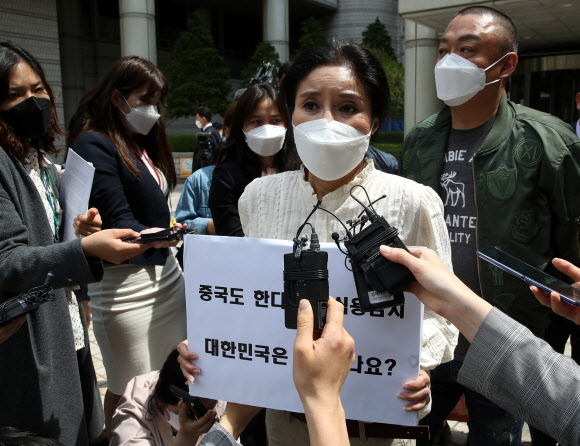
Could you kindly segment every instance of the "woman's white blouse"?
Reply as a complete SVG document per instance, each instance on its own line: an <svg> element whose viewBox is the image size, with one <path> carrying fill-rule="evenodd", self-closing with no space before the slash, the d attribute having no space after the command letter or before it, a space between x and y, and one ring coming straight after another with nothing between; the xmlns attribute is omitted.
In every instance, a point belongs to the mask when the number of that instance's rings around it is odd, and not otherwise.
<svg viewBox="0 0 580 446"><path fill-rule="evenodd" d="M321 206L332 212L344 222L357 216L363 208L350 197L350 189L357 184L363 185L372 201L383 195L387 196L373 205L376 211L386 219L390 225L398 228L400 237L407 246L426 246L436 251L447 267L452 268L450 244L446 225L443 216L443 205L437 194L430 188L401 177L384 173L375 169L372 160L367 160L364 169L349 183L323 197ZM239 201L239 212L244 233L248 237L293 240L298 229L317 201L313 188L305 179L305 172L303 167L298 171L287 172L256 179L247 186ZM426 370L432 369L441 363L452 360L458 334L457 329L444 318L425 307L423 326L422 351L420 361L421 367ZM344 236L344 230L338 221L326 212L318 211L310 219L318 234L321 242L332 242L331 235L335 231ZM353 191L357 198L366 204L368 200L360 187Z"/></svg>

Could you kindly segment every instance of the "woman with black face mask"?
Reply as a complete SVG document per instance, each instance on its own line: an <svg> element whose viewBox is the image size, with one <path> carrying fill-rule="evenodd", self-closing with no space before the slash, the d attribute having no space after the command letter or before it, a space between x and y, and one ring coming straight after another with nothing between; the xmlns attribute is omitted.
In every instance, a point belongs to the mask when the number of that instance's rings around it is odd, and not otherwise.
<svg viewBox="0 0 580 446"><path fill-rule="evenodd" d="M58 440L67 445L85 445L102 432L103 421L100 397L93 368L85 319L72 293L65 293L62 287L98 281L104 276L101 258L117 264L152 247L123 243L120 238L139 235L130 229L100 231L82 239L60 243L62 215L59 204L59 176L48 155L55 153L54 136L62 133L57 124L54 97L39 63L26 51L10 42L0 42L0 223L0 313L5 302L11 298L43 284L49 272L53 272L54 300L45 303L19 321L22 325L0 344L0 423Z"/></svg>

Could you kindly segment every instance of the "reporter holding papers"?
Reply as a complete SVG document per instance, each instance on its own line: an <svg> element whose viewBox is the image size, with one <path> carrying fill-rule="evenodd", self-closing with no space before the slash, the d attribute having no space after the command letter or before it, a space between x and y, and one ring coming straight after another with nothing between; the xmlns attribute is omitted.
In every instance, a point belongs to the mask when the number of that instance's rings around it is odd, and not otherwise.
<svg viewBox="0 0 580 446"><path fill-rule="evenodd" d="M13 321L12 330L2 330L0 378L0 419L2 424L33 432L44 437L56 439L67 445L84 445L101 434L103 422L101 402L91 358L86 324L72 293L67 297L63 288L72 284L83 284L101 280L103 273L101 258L116 264L144 252L150 246L122 243L121 238L139 236L133 229L118 229L99 232L84 238L66 242L60 242L62 215L58 201L60 178L49 156L56 153L55 136L62 133L58 125L54 96L39 62L24 49L7 40L0 43L0 219L2 226L0 233L0 304L12 297L44 283L48 272L52 271L55 300L45 303L23 319Z"/></svg>
<svg viewBox="0 0 580 446"><path fill-rule="evenodd" d="M382 246L380 251L387 259L404 265L410 269L417 281L410 284L408 290L417 296L425 306L443 316L457 326L471 344L458 376L459 383L480 393L501 407L551 436L564 446L577 446L580 442L580 366L570 357L557 353L544 341L536 337L526 328L475 294L449 270L431 249L410 249L411 255L404 250ZM561 302L559 296L553 292L551 297L534 287L530 287L539 301L576 323L580 322L580 308ZM552 262L556 268L573 279L576 286L580 286L580 269L565 260L555 258Z"/></svg>

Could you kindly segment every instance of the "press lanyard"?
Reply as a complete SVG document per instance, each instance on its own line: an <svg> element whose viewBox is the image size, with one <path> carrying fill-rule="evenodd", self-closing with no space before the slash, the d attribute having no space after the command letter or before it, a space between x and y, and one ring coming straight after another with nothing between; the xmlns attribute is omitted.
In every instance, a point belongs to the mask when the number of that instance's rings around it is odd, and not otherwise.
<svg viewBox="0 0 580 446"><path fill-rule="evenodd" d="M145 164L146 163L142 160L144 158L151 167L158 181L159 186L161 187L161 180L158 172L152 161L148 155L145 149L146 148L141 148L143 156L144 157L142 158L141 157L137 151L133 148L131 144L128 144L129 147L138 158Z"/></svg>
<svg viewBox="0 0 580 446"><path fill-rule="evenodd" d="M47 198L50 206L53 213L54 225L54 231L53 233L54 243L58 243L59 239L59 224L56 207L57 207L56 196L54 192L54 186L51 179L50 175L46 174L42 169L39 169L40 173L46 193ZM51 229L52 232L52 226Z"/></svg>
<svg viewBox="0 0 580 446"><path fill-rule="evenodd" d="M141 148L143 156L142 158L133 146L128 143L129 147L141 162L145 163L142 159L144 158L151 167L157 178L160 189L161 187L161 181L160 176L152 161L146 152L145 148ZM175 216L170 219L170 228L176 221ZM171 191L169 194L170 208L172 210L171 195Z"/></svg>

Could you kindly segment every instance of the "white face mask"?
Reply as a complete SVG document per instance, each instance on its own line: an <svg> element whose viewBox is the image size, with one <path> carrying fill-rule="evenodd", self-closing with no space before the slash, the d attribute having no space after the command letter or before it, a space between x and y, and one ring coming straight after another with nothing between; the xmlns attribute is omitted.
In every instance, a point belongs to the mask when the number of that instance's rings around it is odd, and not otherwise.
<svg viewBox="0 0 580 446"><path fill-rule="evenodd" d="M180 426L179 415L172 412L168 410L169 416L169 424L177 431L181 430L180 429Z"/></svg>
<svg viewBox="0 0 580 446"><path fill-rule="evenodd" d="M202 125L200 121L198 120L196 120L195 123L197 128L201 129L202 127Z"/></svg>
<svg viewBox="0 0 580 446"><path fill-rule="evenodd" d="M353 170L363 159L368 147L372 130L366 135L353 127L334 120L330 122L323 118L318 120L308 121L293 127L297 151L306 169L318 178L327 181L332 181L343 177Z"/></svg>
<svg viewBox="0 0 580 446"><path fill-rule="evenodd" d="M451 107L461 105L468 101L486 86L500 81L500 79L487 83L485 81L486 79L485 72L494 66L506 57L510 53L507 53L490 66L484 69L476 66L474 63L454 53L444 56L436 65L434 70L436 83L437 97L442 100Z"/></svg>
<svg viewBox="0 0 580 446"><path fill-rule="evenodd" d="M273 156L281 150L285 140L286 130L283 126L272 125L266 124L244 133L246 137L246 142L251 150L255 153L261 156Z"/></svg>
<svg viewBox="0 0 580 446"><path fill-rule="evenodd" d="M160 115L154 105L148 105L144 106L140 106L135 108L130 107L131 109L129 113L125 114L127 123L130 130L136 133L147 135L158 120ZM130 106L125 98L123 97L126 103Z"/></svg>

